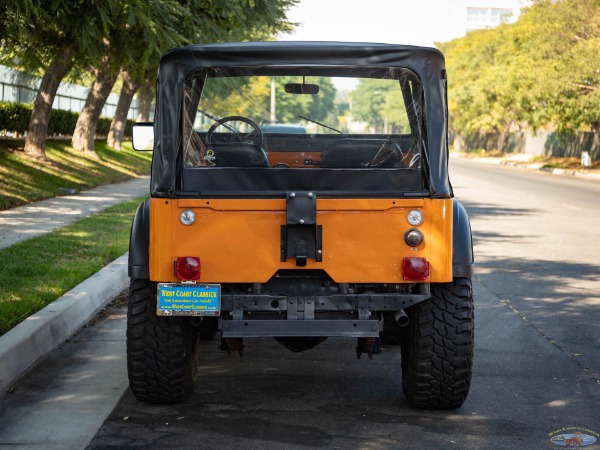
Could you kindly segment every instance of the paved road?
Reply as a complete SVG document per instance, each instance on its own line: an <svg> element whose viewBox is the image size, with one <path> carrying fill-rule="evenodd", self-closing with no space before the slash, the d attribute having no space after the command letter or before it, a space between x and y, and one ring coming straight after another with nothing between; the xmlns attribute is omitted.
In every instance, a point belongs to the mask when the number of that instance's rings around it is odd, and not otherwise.
<svg viewBox="0 0 600 450"><path fill-rule="evenodd" d="M409 407L401 394L399 350L389 347L371 362L366 358L356 361L353 342L332 338L310 352L293 354L269 339L258 340L248 346L243 358L223 355L216 347L216 341L205 345L202 351L198 389L190 401L182 405L156 407L138 403L128 390L89 446L93 449L122 448L229 448L286 449L309 448L380 449L402 448L513 449L551 448L548 433L566 426L582 426L596 430L600 421L596 383L581 373L581 369L498 300L494 294L476 281L475 290L478 297L476 366L471 395L461 410L446 412L414 410Z"/></svg>
<svg viewBox="0 0 600 450"><path fill-rule="evenodd" d="M32 238L69 224L80 219L97 213L110 206L138 197L149 194L149 176L141 176L128 181L101 186L72 195L63 196L37 202L7 210L0 211L0 249L8 247L18 242Z"/></svg>
<svg viewBox="0 0 600 450"><path fill-rule="evenodd" d="M152 407L138 403L128 391L92 442L89 448L198 448L309 448L318 447L360 449L399 448L554 448L549 436L554 430L576 426L600 432L599 327L600 258L597 244L600 240L600 184L452 160L452 177L457 196L464 202L472 217L478 264L474 285L476 301L476 360L471 396L460 410L449 412L410 410L401 393L399 349L388 346L380 357L356 361L353 342L331 339L312 351L294 355L268 339L249 342L243 358L223 356L214 341L204 345L200 359L199 389L185 405Z"/></svg>
<svg viewBox="0 0 600 450"><path fill-rule="evenodd" d="M550 433L566 427L580 427L600 433L600 398L598 342L599 332L598 284L600 263L597 254L600 184L485 166L472 161L452 161L452 177L457 196L465 203L472 217L478 264L474 287L476 302L476 357L471 394L462 409L449 412L423 411L409 408L401 393L399 349L387 346L382 355L356 360L353 341L330 339L311 351L294 355L270 339L248 341L243 358L220 353L217 340L203 344L200 359L198 388L192 399L183 405L149 406L137 402L128 390L88 446L93 449L120 448L244 448L284 449L327 447L357 449L403 448L474 448L526 449L557 448L550 441ZM18 410L21 418L27 403L31 412L46 407L75 406L85 412L87 391L65 393L65 383L80 379L93 380L107 376L118 367L68 365L50 359L50 368L23 382L3 405L5 411ZM103 345L98 341L77 350L88 334L82 333L63 348L67 360L123 361L125 345L113 347L98 358L90 348ZM52 438L53 432L29 422L14 427L28 431L29 443L65 448ZM123 307L112 312L112 330L124 329ZM54 434L72 425L68 414L60 420L53 418ZM0 431L7 435L13 426L7 418ZM122 331L114 336L123 341Z"/></svg>
<svg viewBox="0 0 600 450"><path fill-rule="evenodd" d="M477 262L477 278L502 300L506 301L551 342L584 368L590 368L597 378L600 373L600 182L528 172L495 166L476 165L472 161L452 160L451 177L456 192L468 210L474 232Z"/></svg>

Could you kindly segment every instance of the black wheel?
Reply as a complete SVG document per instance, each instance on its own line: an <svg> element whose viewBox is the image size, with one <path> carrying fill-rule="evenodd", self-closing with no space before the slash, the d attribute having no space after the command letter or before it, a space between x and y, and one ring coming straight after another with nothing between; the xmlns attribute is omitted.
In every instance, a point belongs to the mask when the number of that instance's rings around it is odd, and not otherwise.
<svg viewBox="0 0 600 450"><path fill-rule="evenodd" d="M174 403L183 401L189 397L193 391L196 380L197 369L198 337L197 329L191 326L187 318L177 317L160 317L156 315L156 284L147 280L133 279L130 285L127 324L127 363L130 388L138 400L151 403Z"/></svg>
<svg viewBox="0 0 600 450"><path fill-rule="evenodd" d="M436 284L431 285L432 298L407 309L409 321L406 337L401 347L402 379L403 390L413 407L429 409L452 409L460 407L466 399L471 382L474 339L474 324L473 301L471 282L470 278L455 278L452 283Z"/></svg>

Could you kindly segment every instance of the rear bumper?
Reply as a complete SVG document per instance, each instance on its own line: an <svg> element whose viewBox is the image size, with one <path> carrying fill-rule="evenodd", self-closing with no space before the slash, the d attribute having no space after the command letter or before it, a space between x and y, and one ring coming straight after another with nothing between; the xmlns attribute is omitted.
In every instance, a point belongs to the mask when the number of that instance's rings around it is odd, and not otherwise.
<svg viewBox="0 0 600 450"><path fill-rule="evenodd" d="M311 336L332 337L378 337L383 328L384 313L392 314L431 298L426 285L422 285L422 294L339 294L324 296L281 296L257 294L241 295L223 295L221 301L222 318L220 325L224 338L263 337L307 337Z"/></svg>
<svg viewBox="0 0 600 450"><path fill-rule="evenodd" d="M222 322L222 338L268 337L379 337L379 332L383 330L383 320L365 319L367 320L227 320Z"/></svg>

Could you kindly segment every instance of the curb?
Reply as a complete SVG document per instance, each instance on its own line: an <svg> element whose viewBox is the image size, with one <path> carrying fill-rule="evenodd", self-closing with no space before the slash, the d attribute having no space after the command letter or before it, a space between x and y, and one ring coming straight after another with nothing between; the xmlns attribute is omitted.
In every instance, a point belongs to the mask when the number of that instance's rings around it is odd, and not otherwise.
<svg viewBox="0 0 600 450"><path fill-rule="evenodd" d="M518 168L529 171L542 172L554 175L575 177L585 179L596 180L600 180L600 174L596 173L589 173L582 170L545 167L541 164L537 163L522 163L515 161L501 161L498 163L502 166L509 166Z"/></svg>
<svg viewBox="0 0 600 450"><path fill-rule="evenodd" d="M500 158L494 157L470 158L455 154L453 157L451 152L451 158L454 157L474 161L477 163L493 165L498 165L508 167L512 167L531 172L548 173L548 174L586 179L596 181L600 181L600 173L590 173L583 170L543 167L543 164L539 163L525 163L517 161L503 160Z"/></svg>
<svg viewBox="0 0 600 450"><path fill-rule="evenodd" d="M129 280L127 272L128 252L120 257L71 290L0 337L0 396L20 377L52 351L67 340L92 318L116 296L127 287Z"/></svg>
<svg viewBox="0 0 600 450"><path fill-rule="evenodd" d="M571 176L581 178L583 178L600 181L600 174L596 173L587 173L582 171L566 169L552 168L545 168L543 167L538 170L550 173L554 175L560 175Z"/></svg>

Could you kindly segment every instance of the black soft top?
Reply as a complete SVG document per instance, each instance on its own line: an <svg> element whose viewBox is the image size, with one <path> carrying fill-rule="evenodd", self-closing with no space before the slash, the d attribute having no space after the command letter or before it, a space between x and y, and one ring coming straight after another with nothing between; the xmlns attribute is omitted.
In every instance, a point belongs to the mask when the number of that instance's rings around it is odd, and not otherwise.
<svg viewBox="0 0 600 450"><path fill-rule="evenodd" d="M424 167L429 181L430 196L439 198L450 197L452 193L448 178L447 118L445 61L442 53L438 49L390 44L367 43L319 42L249 42L200 45L192 45L168 51L161 57L157 85L157 105L155 123L156 142L152 168L151 194L158 197L174 197L179 188L178 179L181 167L181 125L183 106L183 92L186 79L193 70L206 67L279 66L321 66L407 68L415 72L420 78L424 92L424 115L426 119L428 164Z"/></svg>

